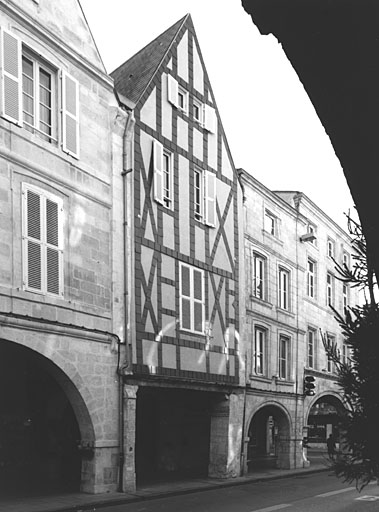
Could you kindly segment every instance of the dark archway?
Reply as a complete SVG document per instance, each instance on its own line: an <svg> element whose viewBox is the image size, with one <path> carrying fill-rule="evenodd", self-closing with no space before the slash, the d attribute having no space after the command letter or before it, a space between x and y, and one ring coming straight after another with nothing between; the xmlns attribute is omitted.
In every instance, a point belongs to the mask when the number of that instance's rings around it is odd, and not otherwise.
<svg viewBox="0 0 379 512"><path fill-rule="evenodd" d="M66 393L58 381L69 380L58 367L46 358L34 351L17 344L1 340L0 349L0 489L1 495L14 493L23 495L65 491L79 491L81 482L81 458L78 447L81 437L78 421ZM59 375L58 379L53 375Z"/></svg>
<svg viewBox="0 0 379 512"><path fill-rule="evenodd" d="M345 409L340 399L333 395L324 395L316 400L312 405L309 411L307 422L308 430L308 441L309 447L313 447L324 448L326 445L326 441L331 433L337 441L339 437L339 419L344 414Z"/></svg>
<svg viewBox="0 0 379 512"><path fill-rule="evenodd" d="M290 422L287 413L280 407L276 405L266 405L258 410L254 415L251 420L248 432L249 439L247 456L248 466L248 471L252 471L263 468L290 468L289 454L290 448Z"/></svg>
<svg viewBox="0 0 379 512"><path fill-rule="evenodd" d="M140 387L137 394L136 435L136 467L137 485L143 484L155 481L168 481L183 478L193 478L206 477L208 473L210 437L210 423L213 397L210 393L175 389Z"/></svg>

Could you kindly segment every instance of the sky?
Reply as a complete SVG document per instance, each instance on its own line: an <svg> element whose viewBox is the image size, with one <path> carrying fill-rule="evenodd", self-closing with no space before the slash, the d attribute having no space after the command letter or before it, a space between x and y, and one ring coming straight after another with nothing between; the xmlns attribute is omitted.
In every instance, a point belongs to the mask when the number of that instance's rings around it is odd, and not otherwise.
<svg viewBox="0 0 379 512"><path fill-rule="evenodd" d="M97 0L80 0L83 9L108 74L186 14L191 14L202 53L233 159L237 168L243 168L271 190L295 190L303 192L346 231L345 213L353 209L353 202L341 166L330 141L299 79L275 37L271 35L262 35L242 8L240 0L107 0L106 4Z"/></svg>

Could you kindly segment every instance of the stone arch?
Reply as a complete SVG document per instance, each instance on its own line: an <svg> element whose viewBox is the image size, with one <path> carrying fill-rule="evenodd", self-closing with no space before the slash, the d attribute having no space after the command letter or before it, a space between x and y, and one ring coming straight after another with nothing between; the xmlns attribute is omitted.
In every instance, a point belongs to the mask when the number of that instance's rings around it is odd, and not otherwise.
<svg viewBox="0 0 379 512"><path fill-rule="evenodd" d="M346 411L341 395L334 391L325 391L312 399L308 405L304 418L307 429L308 444L309 448L318 449L324 449L327 439L331 433L338 441L339 435L339 419Z"/></svg>
<svg viewBox="0 0 379 512"><path fill-rule="evenodd" d="M249 439L247 449L247 463L249 471L264 467L286 468L290 467L291 436L292 428L292 422L290 414L287 410L281 403L274 401L269 401L263 403L253 410L249 418L246 427Z"/></svg>
<svg viewBox="0 0 379 512"><path fill-rule="evenodd" d="M34 453L34 457L40 458L39 469L41 476L38 483L41 487L42 492L48 489L48 484L43 485L43 475L56 472L56 482L65 478L58 475L65 463L65 475L71 475L67 465L75 469L75 488L88 489L87 481L92 472L92 461L84 458L78 449L78 442L84 442L93 446L95 441L95 432L90 412L87 406L83 391L90 392L83 386L79 389L69 374L54 361L36 349L17 342L2 339L0 343L0 355L3 365L8 365L12 369L7 372L8 378L19 386L19 390L13 391L7 405L0 412L3 425L8 422L7 430L12 439L11 425L14 423L20 431L29 453ZM30 403L30 387L37 396ZM44 439L49 448L42 448ZM67 461L68 455L65 450L71 454L70 462ZM18 402L12 408L11 400ZM28 420L31 426L26 429ZM65 436L69 438L66 446ZM41 395L34 392L37 388ZM65 419L60 423L59 418ZM49 464L53 469L49 470Z"/></svg>

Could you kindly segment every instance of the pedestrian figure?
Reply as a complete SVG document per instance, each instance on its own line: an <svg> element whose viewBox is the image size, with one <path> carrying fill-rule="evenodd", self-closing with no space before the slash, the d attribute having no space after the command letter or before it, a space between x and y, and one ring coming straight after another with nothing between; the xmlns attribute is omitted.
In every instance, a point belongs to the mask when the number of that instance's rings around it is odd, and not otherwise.
<svg viewBox="0 0 379 512"><path fill-rule="evenodd" d="M328 455L331 460L334 460L335 450L336 445L332 434L330 434L327 440L327 445Z"/></svg>

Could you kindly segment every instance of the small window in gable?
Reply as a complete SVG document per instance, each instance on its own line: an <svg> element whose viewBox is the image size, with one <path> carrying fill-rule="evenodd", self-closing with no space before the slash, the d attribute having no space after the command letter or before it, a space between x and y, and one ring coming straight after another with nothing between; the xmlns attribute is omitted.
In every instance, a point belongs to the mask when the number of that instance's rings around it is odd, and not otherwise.
<svg viewBox="0 0 379 512"><path fill-rule="evenodd" d="M203 124L203 104L197 100L194 99L193 102L193 116L196 121L201 125Z"/></svg>
<svg viewBox="0 0 379 512"><path fill-rule="evenodd" d="M153 157L154 179L154 196L155 200L167 208L173 209L173 155L165 149L161 143L155 140L153 142Z"/></svg>
<svg viewBox="0 0 379 512"><path fill-rule="evenodd" d="M188 114L188 92L181 87L179 85L178 90L178 107L183 113Z"/></svg>
<svg viewBox="0 0 379 512"><path fill-rule="evenodd" d="M63 203L61 199L41 189L27 184L23 184L22 207L23 257L23 284L25 290L50 295L63 295Z"/></svg>

